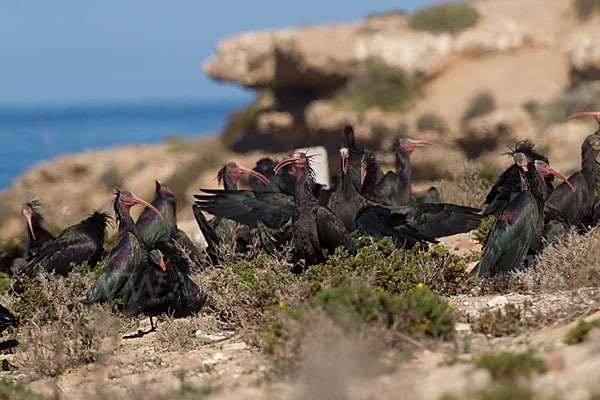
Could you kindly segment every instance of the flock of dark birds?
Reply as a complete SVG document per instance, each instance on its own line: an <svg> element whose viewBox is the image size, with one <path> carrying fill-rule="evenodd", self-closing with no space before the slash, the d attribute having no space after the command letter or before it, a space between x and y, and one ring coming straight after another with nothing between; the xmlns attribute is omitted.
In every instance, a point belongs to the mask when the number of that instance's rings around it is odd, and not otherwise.
<svg viewBox="0 0 600 400"><path fill-rule="evenodd" d="M397 248L410 249L418 243L426 246L439 238L474 230L488 214L497 216L483 246L482 258L470 274L475 277L488 277L520 268L565 232L586 229L597 222L600 215L600 201L596 193L598 174L596 158L600 150L600 129L585 139L581 149L581 170L566 179L549 166L549 159L535 150L532 142L522 141L509 153L515 161L498 178L485 200L486 210L440 202L439 193L434 187L412 200L410 156L417 146L437 146L426 140L400 139L394 145L396 168L384 174L378 165L375 153L358 147L351 126L344 128L344 143L340 150L340 175L328 189L316 183L311 155L297 153L279 163L267 158L260 159L252 170L230 162L217 173L224 189L216 190L205 189L196 197L193 212L208 246L201 252L177 225L176 212L178 200L164 183L156 182L155 197L151 204L124 189L116 189L114 203L115 220L118 226L118 240L105 260L99 277L79 303L88 305L123 298L123 313L129 316L144 314L150 316L151 332L154 328L152 317L164 312L177 317L198 313L208 298L190 277L191 271L220 263L222 245L233 245L238 252L248 251L256 234L265 252L275 255L291 242L295 273L302 273L304 266L321 263L339 246L344 246L351 254L355 252L355 238L366 235L376 241L389 236ZM98 211L54 237L44 228L38 202L33 201L23 204L22 212L27 224L27 238L0 256L0 268L18 276L11 292L21 294L25 280L36 277L41 271L66 277L75 266L86 263L92 268L103 260L105 231L110 220L109 214ZM0 330L17 323L17 318L0 305ZM135 223L131 217L130 208L138 204L147 206ZM249 190L238 189L237 183L242 174L249 174ZM600 112L580 112L569 117L592 116L600 123ZM565 181L555 188L554 176ZM204 212L214 216L207 221Z"/></svg>

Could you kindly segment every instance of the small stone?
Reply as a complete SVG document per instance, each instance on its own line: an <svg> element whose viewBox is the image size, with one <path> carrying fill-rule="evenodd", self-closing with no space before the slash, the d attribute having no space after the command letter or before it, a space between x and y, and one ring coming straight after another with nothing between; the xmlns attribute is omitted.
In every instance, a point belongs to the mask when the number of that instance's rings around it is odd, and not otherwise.
<svg viewBox="0 0 600 400"><path fill-rule="evenodd" d="M467 333L471 332L471 328L470 324L464 323L456 323L455 327L455 331L459 333Z"/></svg>
<svg viewBox="0 0 600 400"><path fill-rule="evenodd" d="M505 296L497 296L487 302L487 305L490 307L494 307L503 306L509 302Z"/></svg>

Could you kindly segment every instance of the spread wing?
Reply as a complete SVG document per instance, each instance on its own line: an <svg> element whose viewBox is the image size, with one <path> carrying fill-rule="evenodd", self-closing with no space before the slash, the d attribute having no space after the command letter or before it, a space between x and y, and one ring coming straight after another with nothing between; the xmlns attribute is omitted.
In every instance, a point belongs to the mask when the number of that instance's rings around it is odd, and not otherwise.
<svg viewBox="0 0 600 400"><path fill-rule="evenodd" d="M471 231L479 226L483 217L479 213L479 209L451 204L441 203L439 204L417 204L405 206L388 207L391 211L405 216L407 225L415 229L421 234L431 238L437 238Z"/></svg>
<svg viewBox="0 0 600 400"><path fill-rule="evenodd" d="M203 189L202 191L210 195L193 195L198 200L194 203L202 210L217 216L228 218L252 228L257 227L257 221L260 220L266 224L273 227L280 227L286 223L291 217L294 209L294 201L293 197L280 193L259 193L255 194L250 191L241 191L211 190Z"/></svg>

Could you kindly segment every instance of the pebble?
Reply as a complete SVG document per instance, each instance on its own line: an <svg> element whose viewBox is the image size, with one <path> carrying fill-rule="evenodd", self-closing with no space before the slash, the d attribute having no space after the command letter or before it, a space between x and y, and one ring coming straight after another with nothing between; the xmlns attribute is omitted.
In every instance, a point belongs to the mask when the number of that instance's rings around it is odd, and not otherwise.
<svg viewBox="0 0 600 400"><path fill-rule="evenodd" d="M195 336L201 339L205 343L214 343L222 341L231 338L234 334L234 332L228 331L218 332L213 334L209 334L204 332L200 330L195 331Z"/></svg>
<svg viewBox="0 0 600 400"><path fill-rule="evenodd" d="M508 301L506 297L501 295L502 296L497 296L487 302L488 307L503 306L508 303Z"/></svg>

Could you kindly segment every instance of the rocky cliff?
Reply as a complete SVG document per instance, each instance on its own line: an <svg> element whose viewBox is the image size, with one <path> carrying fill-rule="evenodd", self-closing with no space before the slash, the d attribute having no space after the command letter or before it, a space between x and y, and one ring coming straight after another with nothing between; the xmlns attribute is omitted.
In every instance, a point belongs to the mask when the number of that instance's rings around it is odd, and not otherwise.
<svg viewBox="0 0 600 400"><path fill-rule="evenodd" d="M332 151L339 143L339 133L344 124L353 124L364 144L386 149L393 138L403 135L431 139L443 144L442 157L432 161L432 152L415 153L414 161L419 178L437 178L445 174L448 164L459 164L466 158L477 164L499 168L506 162L497 155L520 139L530 138L548 152L555 166L569 170L577 168L578 158L568 159L570 154L579 155L579 144L593 126L578 122L565 125L567 113L596 105L597 84L589 81L600 78L600 54L596 31L597 19L579 20L570 0L484 0L470 3L479 13L479 21L470 28L453 33L435 33L413 30L406 15L399 13L372 16L355 23L248 33L224 39L217 45L217 54L206 61L204 71L215 79L229 81L257 90L257 100L244 115L244 124L226 138L234 149L241 150L257 147L286 150L299 145L325 144ZM376 62L380 67L359 90L359 95L385 83L376 79L391 69L424 82L423 88L413 100L401 107L371 106L356 108L348 98L357 95L349 90L368 63ZM477 112L481 92L493 100L492 108ZM477 111L468 119L464 116L469 109ZM389 97L394 94L381 90L381 96Z"/></svg>

